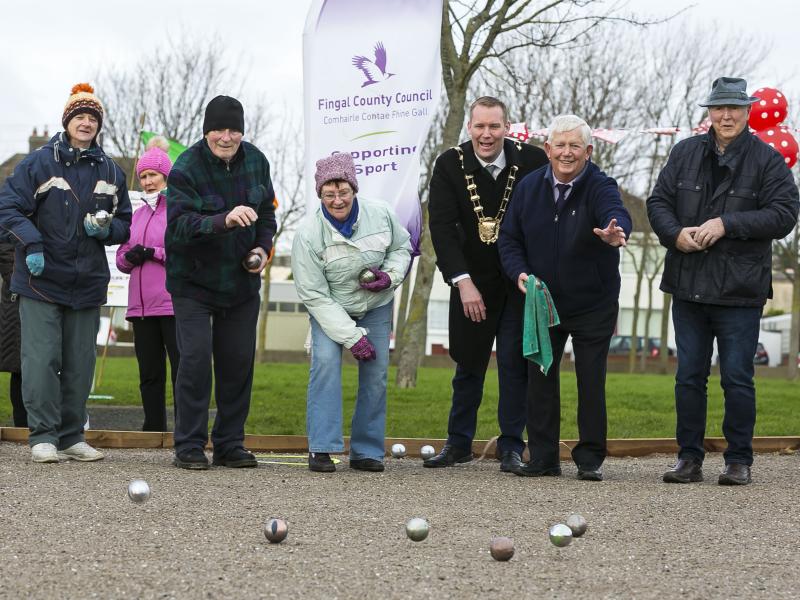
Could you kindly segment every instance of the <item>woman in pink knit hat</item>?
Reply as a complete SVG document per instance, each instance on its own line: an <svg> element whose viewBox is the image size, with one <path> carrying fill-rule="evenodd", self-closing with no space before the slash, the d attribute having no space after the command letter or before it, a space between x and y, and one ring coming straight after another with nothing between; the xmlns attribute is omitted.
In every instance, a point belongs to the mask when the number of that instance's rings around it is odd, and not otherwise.
<svg viewBox="0 0 800 600"><path fill-rule="evenodd" d="M129 240L117 248L116 265L123 272L130 274L128 307L126 318L133 323L135 348L140 374L140 389L145 416L143 431L167 431L165 394L166 376L166 355L169 356L173 389L178 368L179 356L176 340L174 313L171 297L165 286L165 260L164 239L166 224L166 180L172 166L169 156L160 148L155 146L148 149L139 159L136 170L143 192L144 204L133 213Z"/></svg>

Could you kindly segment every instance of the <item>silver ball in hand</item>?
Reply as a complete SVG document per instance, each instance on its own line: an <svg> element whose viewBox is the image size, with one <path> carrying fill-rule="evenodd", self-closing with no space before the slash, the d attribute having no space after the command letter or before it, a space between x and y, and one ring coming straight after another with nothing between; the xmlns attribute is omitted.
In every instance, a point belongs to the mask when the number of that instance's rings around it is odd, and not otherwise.
<svg viewBox="0 0 800 600"><path fill-rule="evenodd" d="M360 284L366 284L374 282L378 278L372 271L368 269L363 269L359 274L358 279Z"/></svg>
<svg viewBox="0 0 800 600"><path fill-rule="evenodd" d="M262 260L261 256L255 252L250 252L243 261L243 265L246 270L253 270L257 269L261 266Z"/></svg>

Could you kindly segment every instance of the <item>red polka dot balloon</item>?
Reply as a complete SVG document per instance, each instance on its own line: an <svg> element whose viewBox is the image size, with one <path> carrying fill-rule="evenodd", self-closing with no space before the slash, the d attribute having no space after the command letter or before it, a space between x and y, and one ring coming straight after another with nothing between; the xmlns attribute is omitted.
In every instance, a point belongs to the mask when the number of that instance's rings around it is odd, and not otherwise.
<svg viewBox="0 0 800 600"><path fill-rule="evenodd" d="M799 149L797 141L788 129L784 127L774 127L755 133L759 138L779 152L783 157L788 167L791 168L795 165L798 159L798 151Z"/></svg>
<svg viewBox="0 0 800 600"><path fill-rule="evenodd" d="M778 90L774 88L762 87L752 94L760 100L752 104L749 120L750 127L757 131L761 131L779 125L786 117L788 113L788 103L786 97Z"/></svg>

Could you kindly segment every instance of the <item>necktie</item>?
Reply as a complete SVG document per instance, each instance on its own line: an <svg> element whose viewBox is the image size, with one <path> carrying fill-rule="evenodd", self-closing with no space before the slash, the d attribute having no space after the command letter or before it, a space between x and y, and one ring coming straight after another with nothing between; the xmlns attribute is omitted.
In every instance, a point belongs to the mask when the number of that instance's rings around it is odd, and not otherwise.
<svg viewBox="0 0 800 600"><path fill-rule="evenodd" d="M569 184L557 183L556 187L558 190L558 196L556 202L556 213L559 215L566 201L566 193L572 185Z"/></svg>
<svg viewBox="0 0 800 600"><path fill-rule="evenodd" d="M499 167L493 164L489 164L485 166L487 170L494 180L495 178L496 180L497 172L499 171Z"/></svg>

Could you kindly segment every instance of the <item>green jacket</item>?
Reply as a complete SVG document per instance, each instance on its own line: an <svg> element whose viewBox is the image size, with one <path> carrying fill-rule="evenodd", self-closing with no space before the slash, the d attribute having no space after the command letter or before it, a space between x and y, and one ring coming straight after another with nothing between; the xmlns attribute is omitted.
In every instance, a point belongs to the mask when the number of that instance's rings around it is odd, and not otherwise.
<svg viewBox="0 0 800 600"><path fill-rule="evenodd" d="M292 271L297 292L299 297L330 339L349 348L367 333L363 328L357 327L354 319L361 318L366 312L392 302L394 291L404 280L410 263L410 250L409 233L399 224L392 210L384 203L366 201L359 198L359 213L350 238L345 238L326 219L320 209L295 233L292 250ZM361 270L374 266L387 273L391 279L391 287L379 292L369 292L359 286L358 277Z"/></svg>
<svg viewBox="0 0 800 600"><path fill-rule="evenodd" d="M244 141L229 164L215 156L203 138L186 150L176 161L168 178L167 201L167 227L165 235L166 261L166 287L173 296L190 297L213 306L226 307L238 305L258 293L261 275L248 273L241 263L251 249L261 247L269 254L276 229L274 202L275 196L270 176L270 168L266 157L252 144ZM225 217L236 205L248 205L258 213L258 221L250 227L225 229Z"/></svg>

